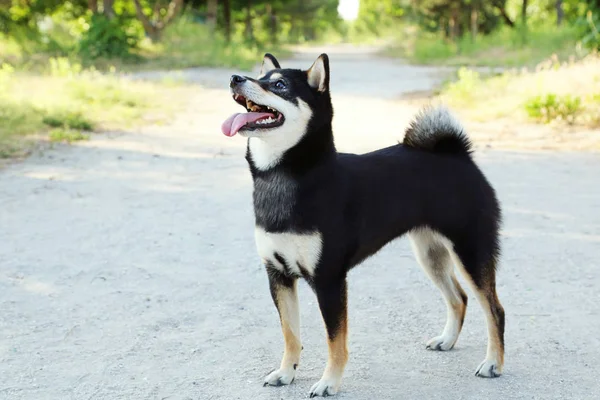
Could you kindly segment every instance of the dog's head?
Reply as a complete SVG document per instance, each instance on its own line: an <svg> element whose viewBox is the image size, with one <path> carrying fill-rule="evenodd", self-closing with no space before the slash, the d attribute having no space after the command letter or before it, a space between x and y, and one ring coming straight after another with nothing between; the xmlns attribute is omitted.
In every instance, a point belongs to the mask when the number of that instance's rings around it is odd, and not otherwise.
<svg viewBox="0 0 600 400"><path fill-rule="evenodd" d="M238 133L246 137L268 139L278 137L279 142L284 135L287 146L292 147L311 129L316 129L325 124L331 124L332 112L329 90L329 62L326 54L320 55L310 68L306 71L294 69L281 69L279 62L270 54L265 54L258 79L236 75L231 76L230 86L234 100L245 108L247 112L234 114L222 124L222 132L229 137Z"/></svg>

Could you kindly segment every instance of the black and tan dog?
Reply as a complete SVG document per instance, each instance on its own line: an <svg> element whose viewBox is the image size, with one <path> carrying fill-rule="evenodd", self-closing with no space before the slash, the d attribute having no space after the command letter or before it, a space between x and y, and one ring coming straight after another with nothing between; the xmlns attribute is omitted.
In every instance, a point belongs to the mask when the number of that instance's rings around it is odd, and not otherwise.
<svg viewBox="0 0 600 400"><path fill-rule="evenodd" d="M488 338L487 356L475 371L478 377L495 377L501 375L504 352L504 312L497 296L495 275L499 252L500 209L494 191L471 157L471 144L462 127L444 107L427 108L419 114L406 131L403 143L362 155L338 153L334 145L332 130L333 111L329 88L330 77L328 55L322 54L308 70L283 69L272 55L266 54L259 79L233 75L230 82L234 100L246 108L247 112L234 115L222 124L222 132L229 137L239 133L248 139L246 156L254 182L255 233L257 248L267 270L272 296L279 313L286 347L280 367L265 378L265 385L277 386L289 384L294 380L301 353L298 300L296 288L297 278L305 278L316 294L327 331L330 354L322 378L310 389L310 397L333 395L338 391L347 359L347 300L346 277L348 271L391 241L406 233L410 237L417 259L427 274L440 289L447 303L447 322L442 334L427 342L427 349L444 351L453 348L461 330L468 298L454 275L454 265L460 270L472 287L487 316Z"/></svg>

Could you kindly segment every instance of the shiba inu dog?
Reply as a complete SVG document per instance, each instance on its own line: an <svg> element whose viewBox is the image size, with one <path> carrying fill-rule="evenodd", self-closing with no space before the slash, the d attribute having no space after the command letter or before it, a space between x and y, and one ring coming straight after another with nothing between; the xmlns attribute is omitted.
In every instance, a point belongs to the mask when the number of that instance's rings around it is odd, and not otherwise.
<svg viewBox="0 0 600 400"><path fill-rule="evenodd" d="M266 268L272 297L279 313L285 345L281 366L266 376L265 386L288 385L294 380L300 361L301 346L296 285L299 278L305 279L316 294L326 327L329 351L327 364L321 379L310 389L310 397L332 395L338 392L348 357L347 342L347 295L346 276L349 270L376 252L389 242L405 234L409 236L418 262L442 293L447 305L447 320L443 332L426 343L426 349L444 351L453 349L461 330L467 306L467 296L456 279L454 269L458 269L470 284L486 315L488 335L487 356L476 370L476 376L492 378L501 375L504 359L504 311L496 293L496 271L499 255L499 231L501 212L494 190L471 157L472 145L459 122L443 107L429 107L420 112L407 129L402 143L363 155L337 153L332 132L333 110L330 93L330 69L327 55L321 55L308 70L283 69L272 55L266 53L258 79L236 75L231 76L230 85L234 100L245 108L246 112L233 115L222 124L222 132L229 137L238 133L248 139L246 156L254 183L255 237L258 252Z"/></svg>

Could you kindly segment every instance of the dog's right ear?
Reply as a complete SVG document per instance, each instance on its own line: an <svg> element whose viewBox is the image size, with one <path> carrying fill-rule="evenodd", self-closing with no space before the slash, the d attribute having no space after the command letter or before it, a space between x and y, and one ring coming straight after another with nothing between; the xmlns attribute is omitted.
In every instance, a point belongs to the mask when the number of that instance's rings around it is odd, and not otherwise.
<svg viewBox="0 0 600 400"><path fill-rule="evenodd" d="M272 70L276 69L280 69L281 67L279 63L275 57L271 54L267 52L264 56L262 66L260 71L259 78L265 75Z"/></svg>

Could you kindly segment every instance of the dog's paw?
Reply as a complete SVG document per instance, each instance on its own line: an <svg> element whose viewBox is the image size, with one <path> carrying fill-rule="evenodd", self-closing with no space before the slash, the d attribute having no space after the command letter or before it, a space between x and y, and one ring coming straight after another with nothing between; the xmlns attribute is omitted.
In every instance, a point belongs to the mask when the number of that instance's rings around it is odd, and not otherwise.
<svg viewBox="0 0 600 400"><path fill-rule="evenodd" d="M475 373L476 376L484 378L492 378L499 377L502 373L501 368L495 360L490 360L486 359L480 364Z"/></svg>
<svg viewBox="0 0 600 400"><path fill-rule="evenodd" d="M323 378L311 387L310 394L310 398L321 396L322 397L332 396L336 394L339 388L340 382L341 381L329 378Z"/></svg>
<svg viewBox="0 0 600 400"><path fill-rule="evenodd" d="M263 386L279 386L288 385L292 383L295 377L295 369L277 369L266 376Z"/></svg>
<svg viewBox="0 0 600 400"><path fill-rule="evenodd" d="M427 346L426 344L426 349L430 350L439 351L446 351L450 350L454 347L455 341L454 339L442 335L435 337L428 341Z"/></svg>

